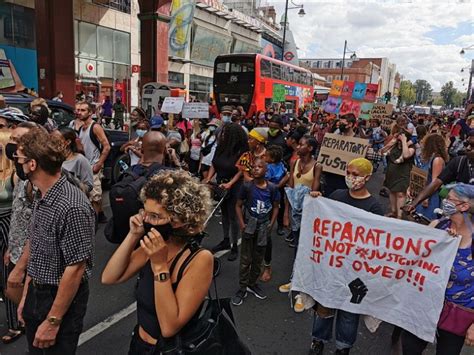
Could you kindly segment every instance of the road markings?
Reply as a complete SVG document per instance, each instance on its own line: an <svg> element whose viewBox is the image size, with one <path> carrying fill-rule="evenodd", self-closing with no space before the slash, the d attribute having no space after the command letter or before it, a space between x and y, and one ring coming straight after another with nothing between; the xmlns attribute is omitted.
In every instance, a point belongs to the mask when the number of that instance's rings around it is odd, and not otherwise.
<svg viewBox="0 0 474 355"><path fill-rule="evenodd" d="M127 307L107 318L101 322L92 327L85 331L81 334L79 339L78 346L82 345L101 333L105 331L112 326L136 311L138 303L134 302ZM224 250L219 252L215 253L215 257L219 258L226 254L230 252L230 250ZM237 244L240 245L241 243L241 239L239 239Z"/></svg>
<svg viewBox="0 0 474 355"><path fill-rule="evenodd" d="M81 334L79 338L78 346L80 346L93 338L128 316L136 311L138 303L134 302L127 307L107 318Z"/></svg>

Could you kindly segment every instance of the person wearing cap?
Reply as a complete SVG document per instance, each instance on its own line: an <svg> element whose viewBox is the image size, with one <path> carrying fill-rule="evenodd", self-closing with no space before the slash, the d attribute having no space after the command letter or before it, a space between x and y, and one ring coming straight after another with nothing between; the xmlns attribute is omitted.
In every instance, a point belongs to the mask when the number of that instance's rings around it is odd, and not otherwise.
<svg viewBox="0 0 474 355"><path fill-rule="evenodd" d="M150 130L155 131L161 131L163 127L164 123L164 119L159 115L154 115L150 120Z"/></svg>
<svg viewBox="0 0 474 355"><path fill-rule="evenodd" d="M251 172L254 160L257 158L263 158L265 151L265 144L267 140L267 129L261 127L257 127L249 132L248 139L249 151L243 153L237 162L236 167L242 172L245 182L252 181L252 176Z"/></svg>
<svg viewBox="0 0 474 355"><path fill-rule="evenodd" d="M223 106L221 110L221 119L224 124L232 122L231 121L231 119L233 110L232 106Z"/></svg>

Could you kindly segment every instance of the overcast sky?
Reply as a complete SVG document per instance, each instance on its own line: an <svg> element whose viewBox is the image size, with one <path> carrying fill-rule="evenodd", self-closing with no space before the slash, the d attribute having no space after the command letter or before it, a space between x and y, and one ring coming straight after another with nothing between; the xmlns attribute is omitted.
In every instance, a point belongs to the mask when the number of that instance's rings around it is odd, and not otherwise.
<svg viewBox="0 0 474 355"><path fill-rule="evenodd" d="M300 58L317 58L342 57L344 39L348 40L348 49L355 50L358 57L387 57L397 65L397 69L404 77L413 81L417 79L427 79L435 91L439 91L445 82L452 80L457 88L463 91L467 89L469 69L461 73L461 68L470 66L471 61L474 57L474 50L468 51L463 57L459 53L462 47L474 45L474 0L334 0L330 1L314 0L293 0L297 4L303 4L307 16L300 18L297 10L289 10L288 17L290 26L295 36ZM262 0L262 4L268 3L275 6L279 17L284 13L285 0ZM462 85L462 77L466 85Z"/></svg>

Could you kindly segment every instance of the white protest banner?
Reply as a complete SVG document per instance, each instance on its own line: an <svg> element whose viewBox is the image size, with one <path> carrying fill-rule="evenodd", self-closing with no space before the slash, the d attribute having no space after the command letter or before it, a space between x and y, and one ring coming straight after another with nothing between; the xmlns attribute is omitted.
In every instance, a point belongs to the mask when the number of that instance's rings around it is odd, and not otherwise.
<svg viewBox="0 0 474 355"><path fill-rule="evenodd" d="M345 175L347 164L352 160L359 157L365 157L369 146L369 141L366 139L351 137L329 133L325 133L318 157L318 162L322 164L324 172L334 173L340 175Z"/></svg>
<svg viewBox="0 0 474 355"><path fill-rule="evenodd" d="M209 118L209 104L207 103L199 103L195 102L193 103L184 103L182 110L182 116L185 118Z"/></svg>
<svg viewBox="0 0 474 355"><path fill-rule="evenodd" d="M449 236L447 232L406 221L379 216L343 203L323 198L312 198L308 196L304 202L300 236L291 289L308 294L325 307L344 310L352 313L369 315L400 327L429 342L434 342L437 324L443 305L445 291L460 239Z"/></svg>
<svg viewBox="0 0 474 355"><path fill-rule="evenodd" d="M165 113L170 113L177 114L181 112L183 107L185 97L166 97L161 108L161 111Z"/></svg>

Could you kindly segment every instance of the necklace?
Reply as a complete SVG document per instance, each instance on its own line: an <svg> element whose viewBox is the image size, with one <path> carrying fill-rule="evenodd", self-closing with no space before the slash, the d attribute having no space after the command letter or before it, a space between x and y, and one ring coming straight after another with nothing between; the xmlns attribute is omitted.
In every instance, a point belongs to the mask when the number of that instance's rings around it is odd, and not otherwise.
<svg viewBox="0 0 474 355"><path fill-rule="evenodd" d="M303 173L305 170L309 162L305 163L303 166L302 161L300 158L299 162L298 171L296 175L296 176L299 180L303 174Z"/></svg>

